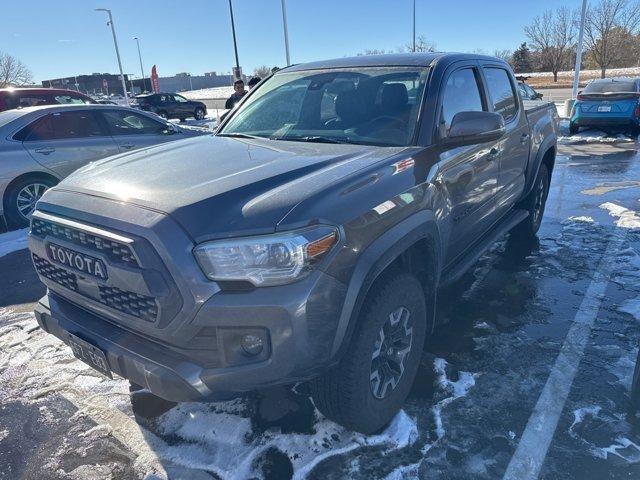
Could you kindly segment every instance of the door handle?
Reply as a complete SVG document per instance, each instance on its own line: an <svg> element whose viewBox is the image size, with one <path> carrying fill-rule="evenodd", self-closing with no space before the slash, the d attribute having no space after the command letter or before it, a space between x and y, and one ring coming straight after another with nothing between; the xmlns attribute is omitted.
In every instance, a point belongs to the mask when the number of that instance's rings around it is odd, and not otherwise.
<svg viewBox="0 0 640 480"><path fill-rule="evenodd" d="M44 147L36 149L35 148L35 152L40 154L47 155L51 154L51 153L55 152L55 148L49 147Z"/></svg>
<svg viewBox="0 0 640 480"><path fill-rule="evenodd" d="M520 140L521 144L525 144L527 141L529 137L529 134L525 133L521 135Z"/></svg>
<svg viewBox="0 0 640 480"><path fill-rule="evenodd" d="M487 161L494 161L498 156L499 151L497 148L493 147L489 152L486 157Z"/></svg>
<svg viewBox="0 0 640 480"><path fill-rule="evenodd" d="M120 147L126 149L130 149L135 147L135 145L131 143L126 143L128 144L121 144Z"/></svg>

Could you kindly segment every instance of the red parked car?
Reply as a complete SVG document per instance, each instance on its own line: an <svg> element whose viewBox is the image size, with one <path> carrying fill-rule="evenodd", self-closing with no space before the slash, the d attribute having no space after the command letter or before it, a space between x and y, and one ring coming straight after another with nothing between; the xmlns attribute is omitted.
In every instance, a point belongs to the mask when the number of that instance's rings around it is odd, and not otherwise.
<svg viewBox="0 0 640 480"><path fill-rule="evenodd" d="M62 104L93 104L98 103L90 97L86 95L76 91L64 89L42 88L8 88L4 89L0 89L0 112L7 110L25 107L45 105Z"/></svg>

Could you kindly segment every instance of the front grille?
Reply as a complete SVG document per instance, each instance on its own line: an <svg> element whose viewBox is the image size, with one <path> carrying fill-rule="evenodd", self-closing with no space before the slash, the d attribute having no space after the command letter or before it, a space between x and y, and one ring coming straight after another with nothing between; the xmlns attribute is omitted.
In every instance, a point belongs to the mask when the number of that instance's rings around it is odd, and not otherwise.
<svg viewBox="0 0 640 480"><path fill-rule="evenodd" d="M74 291L78 291L77 279L76 275L54 265L48 261L34 254L32 254L34 264L39 274L48 279L64 287Z"/></svg>
<svg viewBox="0 0 640 480"><path fill-rule="evenodd" d="M152 297L122 290L116 287L104 286L99 286L100 303L114 309L144 320L152 322L156 319L158 312L158 308L155 299Z"/></svg>
<svg viewBox="0 0 640 480"><path fill-rule="evenodd" d="M128 245L84 231L58 224L45 220L34 218L32 221L31 230L31 234L42 238L48 236L67 241L82 247L105 255L113 262L124 264L133 267L139 267L138 263L131 249Z"/></svg>

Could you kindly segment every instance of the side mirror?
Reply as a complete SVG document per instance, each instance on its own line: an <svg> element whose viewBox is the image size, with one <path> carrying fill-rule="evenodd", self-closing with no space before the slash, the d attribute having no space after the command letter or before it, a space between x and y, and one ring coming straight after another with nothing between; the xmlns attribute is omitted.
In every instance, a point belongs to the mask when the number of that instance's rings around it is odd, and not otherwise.
<svg viewBox="0 0 640 480"><path fill-rule="evenodd" d="M543 94L538 92L537 91L534 97L534 99L541 99L543 98Z"/></svg>
<svg viewBox="0 0 640 480"><path fill-rule="evenodd" d="M171 124L166 124L165 126L160 129L160 133L166 135L171 135L175 134L180 132L179 131L175 126Z"/></svg>
<svg viewBox="0 0 640 480"><path fill-rule="evenodd" d="M454 147L478 144L499 140L506 132L503 116L499 114L491 112L477 111L469 111L467 112L460 112L455 115L451 123L448 134L442 141L443 145Z"/></svg>

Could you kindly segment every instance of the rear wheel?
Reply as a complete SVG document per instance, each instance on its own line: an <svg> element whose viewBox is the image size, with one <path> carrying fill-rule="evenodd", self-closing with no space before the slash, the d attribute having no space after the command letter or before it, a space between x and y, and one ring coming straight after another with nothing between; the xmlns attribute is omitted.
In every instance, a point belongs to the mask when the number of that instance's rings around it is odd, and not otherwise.
<svg viewBox="0 0 640 480"><path fill-rule="evenodd" d="M28 226L37 201L41 198L45 191L57 183L50 178L35 176L24 178L15 184L5 193L4 204L4 213L10 226L17 228L22 228Z"/></svg>
<svg viewBox="0 0 640 480"><path fill-rule="evenodd" d="M569 125L569 133L572 135L574 135L578 133L579 131L579 126L572 122L570 122Z"/></svg>
<svg viewBox="0 0 640 480"><path fill-rule="evenodd" d="M199 107L198 107L195 109L194 116L196 120L200 120L204 119L205 115L205 112L203 108Z"/></svg>
<svg viewBox="0 0 640 480"><path fill-rule="evenodd" d="M348 350L337 367L311 383L312 397L317 408L328 418L350 429L367 434L374 433L386 425L398 412L410 391L419 363L426 333L426 303L421 283L412 275L405 273L396 273L379 281L368 295Z"/></svg>
<svg viewBox="0 0 640 480"><path fill-rule="evenodd" d="M522 206L529 212L529 216L514 228L512 234L523 237L534 237L537 233L541 224L545 208L548 195L550 179L549 171L545 163L541 163L538 174L532 190L524 201Z"/></svg>

